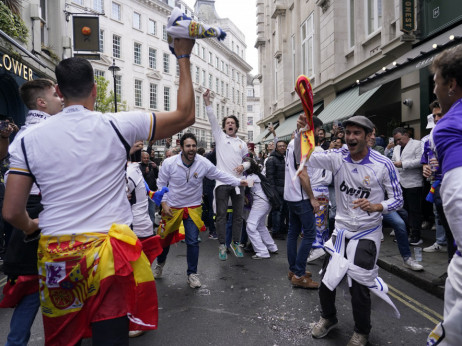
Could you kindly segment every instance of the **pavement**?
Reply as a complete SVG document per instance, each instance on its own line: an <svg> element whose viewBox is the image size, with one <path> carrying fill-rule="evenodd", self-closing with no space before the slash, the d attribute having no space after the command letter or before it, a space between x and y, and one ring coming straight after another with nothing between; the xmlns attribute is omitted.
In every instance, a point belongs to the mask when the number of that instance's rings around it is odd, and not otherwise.
<svg viewBox="0 0 462 346"><path fill-rule="evenodd" d="M424 271L413 271L404 267L402 258L398 250L397 244L393 241L394 237L389 235L392 230L391 228L383 228L384 240L381 245L379 259L377 263L379 267L398 276L407 281L432 294L442 299L444 298L444 286L439 286L432 283L433 280L438 278L447 271L448 259L447 252L438 252L432 253L422 252L422 262L418 262L424 267ZM422 230L421 238L425 242L417 247L423 248L433 245L435 241L435 231L427 230ZM415 246L410 246L414 257L414 250Z"/></svg>

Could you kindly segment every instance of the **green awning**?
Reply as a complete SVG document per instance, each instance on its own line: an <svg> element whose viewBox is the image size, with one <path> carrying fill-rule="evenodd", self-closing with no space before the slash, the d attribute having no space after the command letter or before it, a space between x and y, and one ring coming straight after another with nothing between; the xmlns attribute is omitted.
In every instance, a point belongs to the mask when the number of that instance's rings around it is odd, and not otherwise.
<svg viewBox="0 0 462 346"><path fill-rule="evenodd" d="M296 131L298 116L299 118L299 114L297 114L289 117L282 123L279 126L276 130L276 134L279 139L282 139L287 136L290 136L295 129ZM313 109L313 113L314 113L322 106L322 102L315 105L314 105Z"/></svg>
<svg viewBox="0 0 462 346"><path fill-rule="evenodd" d="M330 123L336 120L344 119L354 115L357 110L371 97L372 97L379 87L377 87L364 93L359 96L359 86L339 94L330 104L328 104L325 108L319 115L318 118L323 121L324 125Z"/></svg>
<svg viewBox="0 0 462 346"><path fill-rule="evenodd" d="M269 134L269 131L267 127L266 129L259 134L255 139L253 142L256 144L260 143L261 141L262 143L263 138Z"/></svg>

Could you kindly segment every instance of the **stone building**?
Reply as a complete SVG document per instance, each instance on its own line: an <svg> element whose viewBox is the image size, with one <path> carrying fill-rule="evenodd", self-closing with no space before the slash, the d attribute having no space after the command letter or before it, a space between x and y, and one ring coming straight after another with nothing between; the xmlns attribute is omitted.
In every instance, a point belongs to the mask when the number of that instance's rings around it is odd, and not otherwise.
<svg viewBox="0 0 462 346"><path fill-rule="evenodd" d="M299 74L303 74L310 78L314 92L315 112L328 128L336 121L340 121L354 114L365 114L376 124L381 134L390 135L393 128L400 125L412 127L417 139L424 135L426 116L429 112L428 105L432 99L428 68L430 61L422 62L420 58L427 57L430 49L436 53L447 47L451 33L458 39L462 17L462 5L436 0L286 0L257 0L257 40L255 45L258 49L262 89L261 105L264 116L259 124L262 131L270 120L279 126L276 131L278 137L287 137L294 128L296 116L303 111L298 97L294 90L294 83ZM411 71L403 71L403 66L409 59L420 64ZM263 131L262 142L272 140Z"/></svg>

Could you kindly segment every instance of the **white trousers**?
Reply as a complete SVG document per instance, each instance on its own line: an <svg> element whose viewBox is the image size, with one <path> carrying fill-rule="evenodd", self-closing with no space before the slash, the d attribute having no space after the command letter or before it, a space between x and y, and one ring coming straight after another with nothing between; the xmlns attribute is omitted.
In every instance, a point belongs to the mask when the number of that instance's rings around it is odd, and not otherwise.
<svg viewBox="0 0 462 346"><path fill-rule="evenodd" d="M459 255L455 254L448 268L448 277L445 285L444 308L444 321L434 329L427 340L427 344L431 345L435 344L439 341L438 345L462 345L462 259ZM462 167L458 167L447 172L443 179L440 192L446 217L459 251L462 251ZM445 337L441 338L442 334Z"/></svg>
<svg viewBox="0 0 462 346"><path fill-rule="evenodd" d="M264 258L269 258L270 256L269 251L274 252L278 250L265 224L266 218L272 208L269 203L255 196L247 221L247 226L246 228L248 236L257 255Z"/></svg>

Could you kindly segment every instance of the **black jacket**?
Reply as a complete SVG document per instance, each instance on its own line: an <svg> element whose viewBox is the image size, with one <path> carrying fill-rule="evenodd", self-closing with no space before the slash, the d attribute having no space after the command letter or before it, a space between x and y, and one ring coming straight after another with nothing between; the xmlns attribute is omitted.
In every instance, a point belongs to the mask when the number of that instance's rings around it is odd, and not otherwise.
<svg viewBox="0 0 462 346"><path fill-rule="evenodd" d="M283 155L278 152L279 151L274 150L270 155L266 163L266 176L269 181L271 185L275 186L280 196L284 195L285 170L285 159Z"/></svg>
<svg viewBox="0 0 462 346"><path fill-rule="evenodd" d="M158 171L159 171L157 167L156 168L152 167L151 162L147 165L146 165L142 162L140 162L140 169L143 175L143 176L149 187L151 191L157 191L157 186L156 181L158 177ZM146 168L148 168L149 172L147 174L146 172Z"/></svg>

